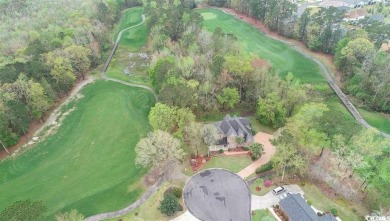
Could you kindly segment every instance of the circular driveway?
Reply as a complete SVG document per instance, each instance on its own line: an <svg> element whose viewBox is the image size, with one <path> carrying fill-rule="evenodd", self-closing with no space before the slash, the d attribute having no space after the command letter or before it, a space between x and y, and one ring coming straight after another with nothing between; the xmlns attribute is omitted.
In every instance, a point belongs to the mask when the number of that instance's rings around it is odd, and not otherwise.
<svg viewBox="0 0 390 221"><path fill-rule="evenodd" d="M190 213L199 219L205 221L251 221L251 196L249 188L246 182L236 174L223 169L207 169L196 174L189 180L184 188L183 195L184 201L187 208Z"/></svg>

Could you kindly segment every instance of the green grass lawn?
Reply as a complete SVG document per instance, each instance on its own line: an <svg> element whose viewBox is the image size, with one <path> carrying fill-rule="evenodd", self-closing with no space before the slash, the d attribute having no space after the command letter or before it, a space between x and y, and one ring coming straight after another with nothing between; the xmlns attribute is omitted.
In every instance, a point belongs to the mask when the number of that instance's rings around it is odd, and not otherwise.
<svg viewBox="0 0 390 221"><path fill-rule="evenodd" d="M120 209L135 201L144 191L141 185L141 178L146 171L135 166L135 153L134 148L139 139L150 130L147 117L150 108L155 102L152 94L143 89L133 88L112 82L98 81L85 87L81 93L85 96L75 103L76 108L70 115L66 117L56 134L50 136L44 141L16 158L0 162L0 210L15 201L28 199L35 200L42 200L48 209L46 214L49 220L53 220L53 215L58 212L76 209L86 216L98 213Z"/></svg>
<svg viewBox="0 0 390 221"><path fill-rule="evenodd" d="M264 179L258 178L254 183L249 186L250 188L251 193L259 196L263 196L267 193L275 188L275 185L272 185L269 187L268 188L264 186ZM258 190L257 192L256 187L260 187L261 188L259 192Z"/></svg>
<svg viewBox="0 0 390 221"><path fill-rule="evenodd" d="M252 221L277 221L277 220L272 214L269 210L257 210L253 212L255 213L252 217Z"/></svg>
<svg viewBox="0 0 390 221"><path fill-rule="evenodd" d="M252 163L252 161L249 156L245 155L240 155L242 156L222 156L212 157L212 159L205 164L201 169L202 170L210 168L221 168L229 170L236 173L240 171Z"/></svg>
<svg viewBox="0 0 390 221"><path fill-rule="evenodd" d="M204 27L210 31L212 31L219 26L226 33L233 33L246 51L262 58L269 60L273 67L279 69L282 76L286 76L288 72L292 72L295 77L299 78L301 82L310 83L322 83L326 81L315 62L307 58L286 44L268 37L257 29L244 21L240 20L217 9L205 9L197 10L204 16Z"/></svg>
<svg viewBox="0 0 390 221"><path fill-rule="evenodd" d="M129 57L129 53L139 53L145 51L145 47L147 43L147 33L145 24L136 27L128 30L124 32L121 38L120 43L115 53L106 73L107 76L117 79L132 83L136 83L145 85L150 86L149 78L147 72L148 68L146 64L150 61L141 59L138 57ZM140 23L142 20L143 7L136 7L125 10L121 20L116 28L115 39L118 34L120 30L133 26ZM124 71L128 67L133 67L130 74L126 75Z"/></svg>
<svg viewBox="0 0 390 221"><path fill-rule="evenodd" d="M362 220L362 218L352 209L351 205L349 205L344 201L340 199L336 199L332 200L328 197L319 189L315 185L308 184L301 186L305 193L304 196L306 200L310 200L313 206L318 209L324 212L329 212L333 208L337 209L338 215L343 221L353 221ZM360 213L365 215L369 213L366 211L362 208L358 208L354 204L355 208L354 209Z"/></svg>
<svg viewBox="0 0 390 221"><path fill-rule="evenodd" d="M358 109L361 114L368 123L382 131L388 133L390 133L390 118L383 115L379 113L374 112L370 112L365 110L361 108Z"/></svg>
<svg viewBox="0 0 390 221"><path fill-rule="evenodd" d="M220 10L211 8L198 10L202 15L204 19L204 27L211 31L218 27L222 28L225 33L233 33L238 39L246 51L262 58L269 60L273 67L279 69L282 76L284 76L289 72L291 72L304 83L314 83L318 86L329 88L324 77L323 77L319 68L313 61L307 58L286 44L268 37L260 31L244 21L243 21L225 13ZM385 117L379 113L366 111L359 109L364 118L372 125L385 132L390 133L390 119ZM349 115L348 112L338 99L336 102L331 102L333 107L341 110L345 113ZM262 131L262 127L258 129ZM265 128L266 130L270 128Z"/></svg>
<svg viewBox="0 0 390 221"><path fill-rule="evenodd" d="M151 197L147 200L140 206L131 212L123 216L117 218L106 220L109 221L116 221L120 220L125 221L135 221L139 220L146 221L166 221L170 220L175 217L180 216L184 211L177 211L172 217L168 217L159 211L160 201L162 201L164 197L164 193L169 187L174 186L178 187L177 185L173 185L169 182L165 182L158 190L158 191L151 195ZM184 203L182 198L180 198L179 202L182 206Z"/></svg>

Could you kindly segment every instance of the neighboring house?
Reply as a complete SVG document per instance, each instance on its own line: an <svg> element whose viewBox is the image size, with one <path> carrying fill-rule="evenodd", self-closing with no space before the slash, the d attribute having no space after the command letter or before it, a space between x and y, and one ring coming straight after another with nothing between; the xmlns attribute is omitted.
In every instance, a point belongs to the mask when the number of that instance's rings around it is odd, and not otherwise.
<svg viewBox="0 0 390 221"><path fill-rule="evenodd" d="M213 123L213 124L217 129L219 133L219 139L215 145L209 147L210 151L217 151L220 149L227 150L230 148L235 148L239 146L236 141L236 137L242 137L244 140L244 144L241 145L246 145L253 141L253 136L251 131L251 127L248 118L226 115L223 119L224 120Z"/></svg>
<svg viewBox="0 0 390 221"><path fill-rule="evenodd" d="M353 9L346 13L346 18L342 19L345 21L356 21L362 19L364 19L367 14L368 14L365 9Z"/></svg>
<svg viewBox="0 0 390 221"><path fill-rule="evenodd" d="M331 214L327 214L322 216L318 216L315 212L307 203L303 197L299 194L288 194L287 197L286 197L279 202L280 206L280 208L289 221L337 221L337 219Z"/></svg>
<svg viewBox="0 0 390 221"><path fill-rule="evenodd" d="M380 14L374 14L370 16L370 19L384 23L385 19L384 15L379 13Z"/></svg>

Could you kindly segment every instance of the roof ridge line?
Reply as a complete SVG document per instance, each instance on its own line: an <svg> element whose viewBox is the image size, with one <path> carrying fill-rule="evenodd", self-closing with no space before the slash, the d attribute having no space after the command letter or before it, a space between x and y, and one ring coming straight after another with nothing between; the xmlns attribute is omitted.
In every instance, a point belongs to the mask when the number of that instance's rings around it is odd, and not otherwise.
<svg viewBox="0 0 390 221"><path fill-rule="evenodd" d="M294 200L301 208L308 216L309 217L311 218L310 213L309 215L306 211L297 200L293 197L292 197ZM306 201L300 193L295 194L300 196L298 197L300 197L307 203ZM314 211L309 204L306 204L311 208L314 213ZM317 221L319 217L316 215Z"/></svg>

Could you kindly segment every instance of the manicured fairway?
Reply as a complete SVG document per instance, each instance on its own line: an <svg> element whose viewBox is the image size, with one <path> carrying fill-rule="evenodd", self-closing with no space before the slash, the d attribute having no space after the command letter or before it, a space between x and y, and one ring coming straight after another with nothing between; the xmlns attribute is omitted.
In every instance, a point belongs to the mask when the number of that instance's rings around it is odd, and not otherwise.
<svg viewBox="0 0 390 221"><path fill-rule="evenodd" d="M147 35L146 28L145 24L144 24L128 30L124 32L121 38L120 46L129 48L126 48L132 51L137 51L141 48L146 45L147 39ZM125 11L123 17L118 25L117 30L115 36L115 41L119 32L124 29L141 23L142 19L143 7L135 7Z"/></svg>
<svg viewBox="0 0 390 221"><path fill-rule="evenodd" d="M245 50L269 61L272 65L279 70L282 76L286 76L288 72L291 72L303 82L313 83L326 82L325 78L322 75L318 66L312 61L285 44L268 37L252 26L244 21L240 20L217 9L202 9L198 11L202 14L204 21L203 23L205 28L212 31L219 26L226 33L232 33L237 37L240 44L244 46Z"/></svg>
<svg viewBox="0 0 390 221"><path fill-rule="evenodd" d="M285 76L289 72L291 72L304 83L322 83L322 85L327 85L324 77L323 77L319 68L314 62L296 51L287 44L277 41L267 36L246 22L236 18L231 15L227 14L220 10L211 8L198 10L204 18L204 27L211 31L218 27L222 28L225 33L233 33L238 39L241 45L243 45L246 51L268 60L272 65L272 66L280 70L282 76ZM390 119L385 117L379 113L366 111L361 109L359 110L367 122L373 126L385 132L390 133ZM332 106L343 111L347 115L352 118L352 117L338 100L335 102L331 101Z"/></svg>
<svg viewBox="0 0 390 221"><path fill-rule="evenodd" d="M149 79L147 73L147 66L143 64L149 61L141 61L143 60L136 57L129 58L129 53L133 53L142 52L147 42L147 33L145 24L130 29L124 32L120 41L120 43L115 53L106 73L107 76L113 78L129 82L141 84L148 85ZM119 24L116 29L115 40L120 30L139 24L142 20L143 7L135 7L125 11L121 20ZM135 72L134 72L129 75L124 75L124 71L127 67L135 65L137 67Z"/></svg>
<svg viewBox="0 0 390 221"><path fill-rule="evenodd" d="M42 200L48 208L48 220L53 220L52 215L59 211L67 211L71 209L76 209L86 216L122 208L135 201L144 191L141 186L141 178L146 171L135 166L135 153L134 148L139 139L150 130L147 117L150 108L154 103L153 95L144 89L133 88L112 82L98 81L85 87L81 93L85 96L75 103L76 108L64 121L58 132L15 159L0 162L0 211L9 204L17 200L29 199L34 200Z"/></svg>

